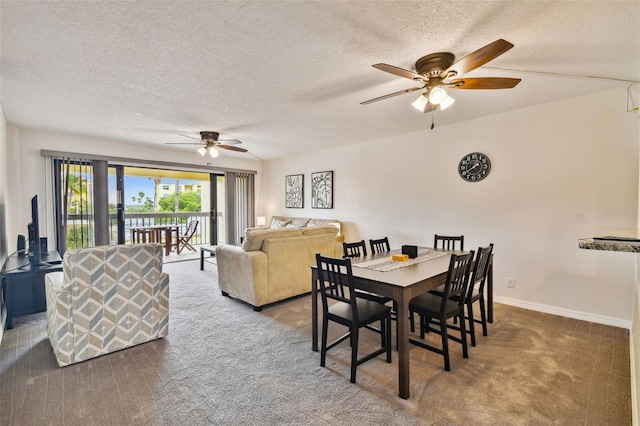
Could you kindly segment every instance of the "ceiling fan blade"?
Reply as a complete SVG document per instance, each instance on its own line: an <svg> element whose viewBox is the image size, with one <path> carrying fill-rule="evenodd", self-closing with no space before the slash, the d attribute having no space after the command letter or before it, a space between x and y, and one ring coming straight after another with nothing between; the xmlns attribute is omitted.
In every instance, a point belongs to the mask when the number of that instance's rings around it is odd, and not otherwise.
<svg viewBox="0 0 640 426"><path fill-rule="evenodd" d="M201 141L203 140L199 137L195 137L188 135L182 134L178 134L181 136L189 138L200 141Z"/></svg>
<svg viewBox="0 0 640 426"><path fill-rule="evenodd" d="M456 62L441 74L444 79L451 71L455 71L457 75L461 75L479 67L501 55L513 47L513 44L503 39L499 39L473 52Z"/></svg>
<svg viewBox="0 0 640 426"><path fill-rule="evenodd" d="M414 91L423 89L426 86L421 86L423 87L418 87L407 89L389 94L379 97L365 101L360 103L361 105L365 105L382 100L397 96L402 94L409 93Z"/></svg>
<svg viewBox="0 0 640 426"><path fill-rule="evenodd" d="M190 143L192 142L184 142L182 143L166 143L164 144L177 145L203 145L203 143L201 142L197 143L199 142Z"/></svg>
<svg viewBox="0 0 640 426"><path fill-rule="evenodd" d="M234 145L241 144L242 142L242 141L235 139L230 139L226 140L220 140L217 142L222 142L228 145Z"/></svg>
<svg viewBox="0 0 640 426"><path fill-rule="evenodd" d="M476 78L464 78L453 80L445 86L454 89L506 89L515 87L521 80L517 78L484 77L483 77Z"/></svg>
<svg viewBox="0 0 640 426"><path fill-rule="evenodd" d="M398 67L382 63L372 65L374 68L405 78L413 80L417 79L420 80L424 77L412 71L408 70Z"/></svg>
<svg viewBox="0 0 640 426"><path fill-rule="evenodd" d="M220 148L234 151L239 152L244 152L242 153L249 151L246 149L229 145L225 145L219 144L221 145L216 145L216 148Z"/></svg>

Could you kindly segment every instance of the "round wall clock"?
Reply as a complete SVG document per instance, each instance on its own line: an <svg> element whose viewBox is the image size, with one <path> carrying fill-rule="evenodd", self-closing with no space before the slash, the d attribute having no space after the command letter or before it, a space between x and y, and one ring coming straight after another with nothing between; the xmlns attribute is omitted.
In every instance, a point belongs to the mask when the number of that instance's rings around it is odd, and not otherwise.
<svg viewBox="0 0 640 426"><path fill-rule="evenodd" d="M489 173L491 169L491 163L489 159L485 154L476 152L465 155L459 162L458 171L461 178L470 182L475 182L484 179Z"/></svg>

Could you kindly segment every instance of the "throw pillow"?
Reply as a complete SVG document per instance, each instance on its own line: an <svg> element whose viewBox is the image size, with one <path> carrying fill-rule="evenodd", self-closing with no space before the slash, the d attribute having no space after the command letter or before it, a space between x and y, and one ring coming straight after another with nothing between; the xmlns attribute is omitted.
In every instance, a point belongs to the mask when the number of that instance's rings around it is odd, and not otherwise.
<svg viewBox="0 0 640 426"><path fill-rule="evenodd" d="M272 229L284 228L289 222L287 219L287 221L283 221L276 219L272 219L272 221L270 227Z"/></svg>
<svg viewBox="0 0 640 426"><path fill-rule="evenodd" d="M293 218L291 221L291 225L292 225L297 228L305 227L307 224L309 220L308 218Z"/></svg>

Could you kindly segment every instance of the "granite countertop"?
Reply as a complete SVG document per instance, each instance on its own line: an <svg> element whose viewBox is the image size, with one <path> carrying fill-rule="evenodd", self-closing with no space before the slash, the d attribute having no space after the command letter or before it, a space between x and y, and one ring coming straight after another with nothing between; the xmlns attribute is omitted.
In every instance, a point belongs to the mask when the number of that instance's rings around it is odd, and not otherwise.
<svg viewBox="0 0 640 426"><path fill-rule="evenodd" d="M604 229L598 231L594 237L590 238L586 238L578 240L578 244L579 248L584 249L609 251L630 252L635 252L640 253L640 233L638 229Z"/></svg>

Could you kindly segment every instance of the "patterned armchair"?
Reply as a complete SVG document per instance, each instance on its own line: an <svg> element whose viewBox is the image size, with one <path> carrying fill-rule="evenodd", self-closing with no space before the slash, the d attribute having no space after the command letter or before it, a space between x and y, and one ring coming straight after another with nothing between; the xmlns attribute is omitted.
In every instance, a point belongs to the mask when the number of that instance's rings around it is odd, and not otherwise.
<svg viewBox="0 0 640 426"><path fill-rule="evenodd" d="M66 251L63 261L63 272L48 273L45 277L47 308L46 316L48 335L58 363L61 367L163 337L168 334L169 306L169 276L162 272L163 245L154 243L148 244L105 246Z"/></svg>

